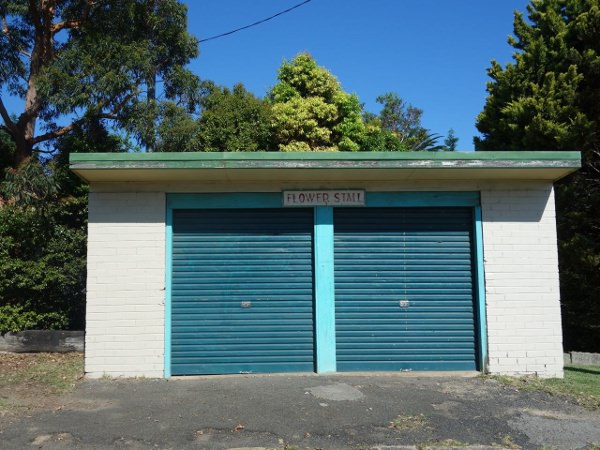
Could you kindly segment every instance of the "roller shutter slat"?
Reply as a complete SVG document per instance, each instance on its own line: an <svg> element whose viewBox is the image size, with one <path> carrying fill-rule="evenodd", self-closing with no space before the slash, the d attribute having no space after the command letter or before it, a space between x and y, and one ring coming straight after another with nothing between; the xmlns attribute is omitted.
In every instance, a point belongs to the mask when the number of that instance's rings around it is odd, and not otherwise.
<svg viewBox="0 0 600 450"><path fill-rule="evenodd" d="M171 369L173 374L199 374L314 371L314 350L312 246L313 215L311 209L252 209L220 210L175 210L173 218L172 303ZM250 302L250 307L243 307L243 302Z"/></svg>
<svg viewBox="0 0 600 450"><path fill-rule="evenodd" d="M473 294L472 215L470 208L349 208L334 210L335 254L336 327L337 371L403 370L476 370L476 336Z"/></svg>

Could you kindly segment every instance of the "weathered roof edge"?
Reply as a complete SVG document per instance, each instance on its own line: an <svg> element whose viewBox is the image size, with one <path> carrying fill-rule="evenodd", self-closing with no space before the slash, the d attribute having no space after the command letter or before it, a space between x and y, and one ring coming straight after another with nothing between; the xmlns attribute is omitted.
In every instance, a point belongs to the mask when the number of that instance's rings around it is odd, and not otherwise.
<svg viewBox="0 0 600 450"><path fill-rule="evenodd" d="M286 152L140 153L92 153L70 154L70 169L87 182L172 181L210 181L227 182L244 180L271 181L301 181L335 179L342 181L381 181L382 177L390 180L411 179L441 179L446 178L470 180L501 179L545 180L557 181L581 167L581 157L579 152L549 152L514 151L510 152L317 152Z"/></svg>
<svg viewBox="0 0 600 450"><path fill-rule="evenodd" d="M71 169L188 169L201 168L205 169L234 168L244 169L271 168L365 168L524 168L579 168L581 164L580 151L503 151L501 152L188 152L164 153L71 153L70 158Z"/></svg>

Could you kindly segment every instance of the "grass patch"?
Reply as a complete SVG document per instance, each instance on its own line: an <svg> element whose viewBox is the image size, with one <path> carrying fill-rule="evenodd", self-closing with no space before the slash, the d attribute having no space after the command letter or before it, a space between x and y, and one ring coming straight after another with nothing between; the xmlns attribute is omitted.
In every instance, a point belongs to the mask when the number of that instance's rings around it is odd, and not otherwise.
<svg viewBox="0 0 600 450"><path fill-rule="evenodd" d="M406 431L415 430L423 428L428 422L423 413L415 416L407 415L400 415L390 422L389 427L394 429Z"/></svg>
<svg viewBox="0 0 600 450"><path fill-rule="evenodd" d="M83 376L83 361L82 354L76 353L67 353L55 354L49 353L27 354L0 354L0 385L11 386L27 384L36 384L43 385L58 392L66 390L74 386L75 382Z"/></svg>
<svg viewBox="0 0 600 450"><path fill-rule="evenodd" d="M513 437L507 434L508 435L503 435L499 436L499 442L495 445L505 448L518 450L522 448L522 447L515 443Z"/></svg>
<svg viewBox="0 0 600 450"><path fill-rule="evenodd" d="M565 367L565 375L564 379L545 379L533 376L518 377L500 376L491 377L507 384L525 390L537 390L546 392L553 395L565 396L571 399L576 403L590 410L600 410L600 366L588 366L570 365Z"/></svg>
<svg viewBox="0 0 600 450"><path fill-rule="evenodd" d="M73 389L77 381L83 377L83 355L79 353L47 353L23 354L1 353L0 358L0 415L11 414L39 408L54 407L59 401L59 397Z"/></svg>

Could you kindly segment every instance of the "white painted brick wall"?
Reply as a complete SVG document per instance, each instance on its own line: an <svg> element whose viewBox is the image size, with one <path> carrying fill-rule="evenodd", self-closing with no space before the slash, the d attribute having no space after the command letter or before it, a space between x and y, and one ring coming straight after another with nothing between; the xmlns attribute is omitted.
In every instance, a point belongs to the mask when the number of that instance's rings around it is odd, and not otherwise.
<svg viewBox="0 0 600 450"><path fill-rule="evenodd" d="M164 298L165 274L165 193L91 193L89 201L88 250L85 369L89 377L112 376L135 376L162 377L164 368Z"/></svg>
<svg viewBox="0 0 600 450"><path fill-rule="evenodd" d="M554 197L551 183L529 184L509 188L483 189L481 193L483 224L487 314L489 369L490 373L511 375L536 374L545 377L563 377L563 357Z"/></svg>
<svg viewBox="0 0 600 450"><path fill-rule="evenodd" d="M86 353L86 370L89 376L137 376L162 377L164 368L165 198L164 191L195 192L220 190L213 185L151 185L137 187L115 184L105 186L90 195ZM544 377L563 376L562 338L560 314L554 197L551 184L546 182L516 182L507 189L506 183L452 182L408 184L340 186L384 190L464 190L481 192L483 224L487 313L489 371L498 374L537 374ZM257 191L279 191L286 186L252 186ZM228 190L245 188L228 184ZM119 193L134 189L140 189L137 193Z"/></svg>

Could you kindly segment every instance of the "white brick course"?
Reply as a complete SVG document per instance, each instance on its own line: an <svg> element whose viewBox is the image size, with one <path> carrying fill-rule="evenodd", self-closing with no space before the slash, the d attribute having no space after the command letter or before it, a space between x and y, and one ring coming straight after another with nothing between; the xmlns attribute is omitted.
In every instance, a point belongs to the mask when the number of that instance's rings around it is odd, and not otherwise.
<svg viewBox="0 0 600 450"><path fill-rule="evenodd" d="M482 207L488 353L488 371L497 374L537 374L544 377L563 376L563 366L554 199L551 183L545 182L515 182L509 189L504 182L421 182L416 183L332 185L301 186L305 188L366 188L370 190L425 191L459 190L480 191ZM90 193L89 216L86 353L86 371L91 378L104 375L162 377L164 373L164 307L166 230L165 225L165 192L208 192L220 189L214 185L166 184L100 184ZM227 191L279 191L290 186L256 185L249 186L226 186Z"/></svg>
<svg viewBox="0 0 600 450"><path fill-rule="evenodd" d="M91 193L89 203L87 308L86 313L86 340L85 369L89 377L112 376L135 376L162 377L164 368L164 299L165 277L165 193Z"/></svg>
<svg viewBox="0 0 600 450"><path fill-rule="evenodd" d="M544 377L563 377L562 342L554 197L552 187L550 183L526 184L509 189L482 189L481 198L483 222L486 293L486 309L488 321L488 338L489 372L499 374L537 374Z"/></svg>

